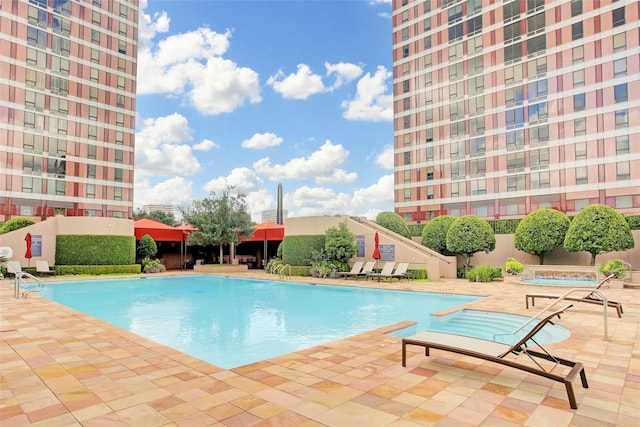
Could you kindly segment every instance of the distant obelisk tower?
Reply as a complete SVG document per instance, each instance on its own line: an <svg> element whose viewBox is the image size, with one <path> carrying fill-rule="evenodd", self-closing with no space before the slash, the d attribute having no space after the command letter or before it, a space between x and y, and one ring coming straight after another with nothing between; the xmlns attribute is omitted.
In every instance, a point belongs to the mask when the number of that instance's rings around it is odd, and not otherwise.
<svg viewBox="0 0 640 427"><path fill-rule="evenodd" d="M280 183L278 184L277 197L277 204L276 219L276 223L279 224L283 224L283 199L282 184Z"/></svg>

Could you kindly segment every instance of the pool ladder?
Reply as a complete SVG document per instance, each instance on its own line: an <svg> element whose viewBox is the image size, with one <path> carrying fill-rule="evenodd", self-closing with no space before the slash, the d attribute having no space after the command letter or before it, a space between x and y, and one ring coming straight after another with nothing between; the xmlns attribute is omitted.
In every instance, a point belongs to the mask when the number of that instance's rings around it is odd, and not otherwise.
<svg viewBox="0 0 640 427"><path fill-rule="evenodd" d="M14 298L27 298L30 293L36 292L40 292L45 286L44 282L40 279L27 272L19 272L15 274L14 287ZM26 281L25 278L32 279L35 283Z"/></svg>
<svg viewBox="0 0 640 427"><path fill-rule="evenodd" d="M291 268L290 264L281 264L283 265L279 265L274 268L274 272L278 275L280 279L287 278L286 272L285 272L288 268L288 279L291 279Z"/></svg>

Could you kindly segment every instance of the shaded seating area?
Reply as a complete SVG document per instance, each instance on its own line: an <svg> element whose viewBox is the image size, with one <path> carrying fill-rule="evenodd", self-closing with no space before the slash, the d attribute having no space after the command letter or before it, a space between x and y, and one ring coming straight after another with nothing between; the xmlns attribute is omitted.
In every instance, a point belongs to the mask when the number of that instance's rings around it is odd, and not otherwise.
<svg viewBox="0 0 640 427"><path fill-rule="evenodd" d="M48 261L44 260L42 261L36 261L36 272L40 275L56 275L56 272L49 267Z"/></svg>
<svg viewBox="0 0 640 427"><path fill-rule="evenodd" d="M581 297L573 296L564 296L563 299L568 301L592 304L603 306L605 302L598 294L592 291L586 295ZM531 301L531 307L535 306L535 298L544 299L557 299L562 296L557 294L535 293L529 293L525 295L525 303L527 310L529 307L529 301ZM606 300L607 307L615 309L619 318L621 318L623 313L623 308L621 303L614 301ZM602 279L596 288L589 288L592 289L599 290L607 284L609 283L613 275L609 275Z"/></svg>
<svg viewBox="0 0 640 427"><path fill-rule="evenodd" d="M573 387L573 381L579 374L583 388L589 388L584 368L582 363L565 359L552 355L536 342L534 336L548 323L553 324L552 319L565 311L573 305L567 305L561 309L549 314L537 323L524 337L514 344L510 345L499 342L453 334L437 332L425 331L402 340L402 367L406 366L407 353L406 349L408 345L420 346L425 348L425 356L430 356L430 349L437 349L460 354L493 362L553 380L564 384L571 408L576 409L577 404ZM533 364L525 364L506 357L513 355L517 356L525 354ZM554 372L559 364L572 368L564 375ZM541 365L541 361L549 361L553 363L552 368L546 369ZM540 351L532 350L529 346L530 344L538 347Z"/></svg>

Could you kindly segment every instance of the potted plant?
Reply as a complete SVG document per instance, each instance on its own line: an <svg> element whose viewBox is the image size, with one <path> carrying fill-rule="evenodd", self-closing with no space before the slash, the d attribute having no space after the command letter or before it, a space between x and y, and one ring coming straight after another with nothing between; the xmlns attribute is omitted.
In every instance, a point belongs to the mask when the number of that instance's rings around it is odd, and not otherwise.
<svg viewBox="0 0 640 427"><path fill-rule="evenodd" d="M610 281L612 287L623 287L623 283L627 273L627 268L623 260L618 259L614 259L608 261L599 268L600 273L606 276L613 275Z"/></svg>

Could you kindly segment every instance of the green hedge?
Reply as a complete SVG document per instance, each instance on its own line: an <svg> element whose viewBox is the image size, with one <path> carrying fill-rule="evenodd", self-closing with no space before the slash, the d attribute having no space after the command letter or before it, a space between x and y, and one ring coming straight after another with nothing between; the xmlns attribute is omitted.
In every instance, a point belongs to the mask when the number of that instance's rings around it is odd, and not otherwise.
<svg viewBox="0 0 640 427"><path fill-rule="evenodd" d="M114 274L137 274L141 273L141 264L132 264L130 265L58 265L54 268L57 275L91 275Z"/></svg>
<svg viewBox="0 0 640 427"><path fill-rule="evenodd" d="M409 269L407 272L410 274L412 279L419 280L425 280L428 278L427 271L423 269Z"/></svg>
<svg viewBox="0 0 640 427"><path fill-rule="evenodd" d="M311 266L312 255L314 251L320 251L324 249L326 237L325 235L314 236L285 236L282 242L282 255L283 263L293 266Z"/></svg>
<svg viewBox="0 0 640 427"><path fill-rule="evenodd" d="M107 265L128 265L135 264L135 236L85 235L58 235L56 241L56 255L55 266L70 265L77 266L98 265L102 266Z"/></svg>
<svg viewBox="0 0 640 427"><path fill-rule="evenodd" d="M632 230L640 230L640 215L630 215L625 217L629 225Z"/></svg>

